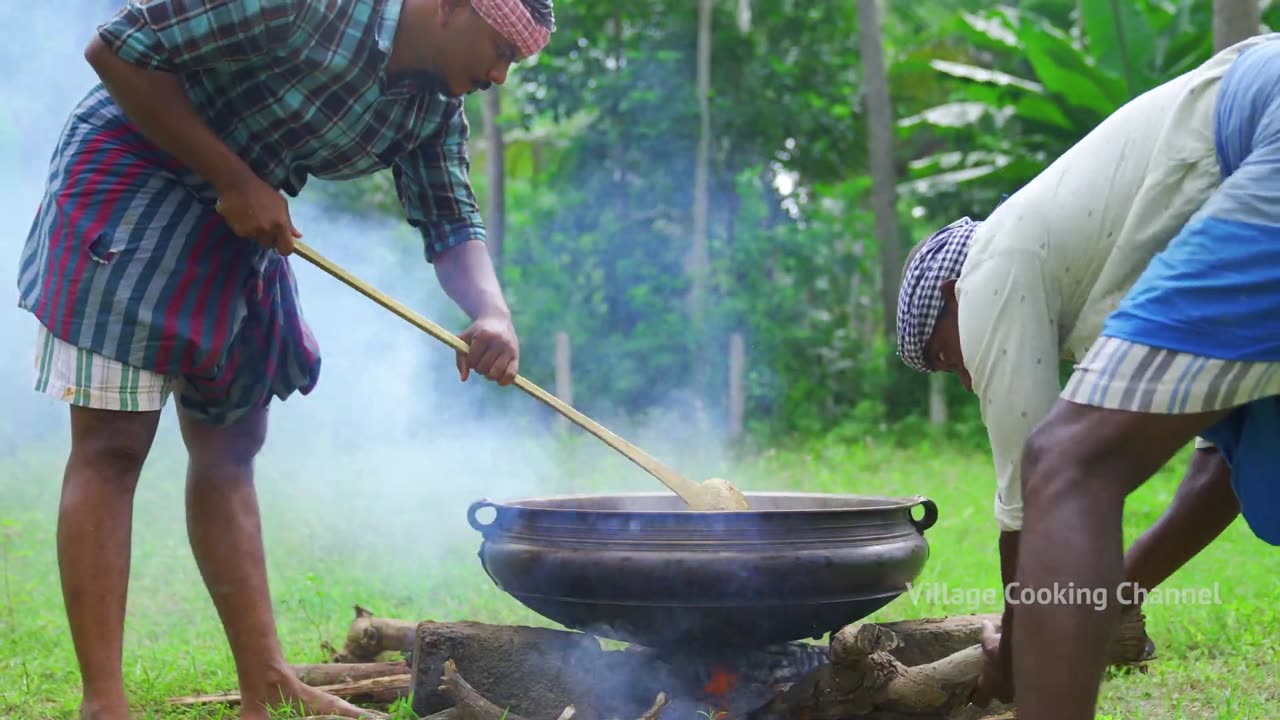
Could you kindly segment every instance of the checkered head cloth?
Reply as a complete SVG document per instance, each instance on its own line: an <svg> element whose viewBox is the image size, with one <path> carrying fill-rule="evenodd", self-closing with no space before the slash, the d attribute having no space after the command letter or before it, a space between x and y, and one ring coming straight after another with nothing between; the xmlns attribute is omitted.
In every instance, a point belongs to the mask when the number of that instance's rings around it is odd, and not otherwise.
<svg viewBox="0 0 1280 720"><path fill-rule="evenodd" d="M540 51L549 42L550 30L536 22L521 0L472 0L472 5L480 16L496 30L516 45L521 57L526 58Z"/></svg>
<svg viewBox="0 0 1280 720"><path fill-rule="evenodd" d="M897 312L897 342L898 354L907 365L921 372L930 372L925 356L925 346L933 331L944 304L940 284L947 279L958 278L974 234L981 223L964 217L938 231L924 241L906 269L900 291Z"/></svg>

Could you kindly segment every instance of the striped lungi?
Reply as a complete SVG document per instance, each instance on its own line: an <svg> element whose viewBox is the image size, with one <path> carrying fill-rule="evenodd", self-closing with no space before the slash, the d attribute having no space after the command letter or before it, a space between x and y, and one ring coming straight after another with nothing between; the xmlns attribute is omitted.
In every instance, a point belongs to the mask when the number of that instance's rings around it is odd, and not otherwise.
<svg viewBox="0 0 1280 720"><path fill-rule="evenodd" d="M173 388L181 409L215 426L230 423L248 411L298 391L309 393L317 381L320 364L318 348L300 312L296 285L286 258L234 234L213 208L215 197L209 186L141 135L99 84L74 109L53 152L46 189L20 258L18 283L21 307L33 313L53 337L111 360L182 381Z"/></svg>
<svg viewBox="0 0 1280 720"><path fill-rule="evenodd" d="M1280 43L1265 43L1244 51L1224 77L1215 111L1215 143L1224 181L1162 253L1157 254L1104 325L1101 336L1078 365L1061 396L1083 405L1151 414L1184 414L1236 409L1226 419L1201 434L1218 447L1232 467L1232 480L1244 517L1256 535L1270 543L1280 545L1280 477L1270 466L1280 459L1280 171Z"/></svg>
<svg viewBox="0 0 1280 720"><path fill-rule="evenodd" d="M1112 336L1104 336L1099 339L1076 367L1062 394L1064 398L1076 403L1105 408L1156 414L1188 414L1215 411L1244 405L1256 400L1280 395L1280 362L1230 360L1154 346ZM1211 343L1212 330L1206 332Z"/></svg>

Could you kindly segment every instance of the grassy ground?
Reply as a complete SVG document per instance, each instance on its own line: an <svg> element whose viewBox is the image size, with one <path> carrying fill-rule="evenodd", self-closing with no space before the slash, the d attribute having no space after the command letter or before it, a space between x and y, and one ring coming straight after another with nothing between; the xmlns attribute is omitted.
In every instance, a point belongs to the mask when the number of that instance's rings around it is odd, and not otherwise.
<svg viewBox="0 0 1280 720"><path fill-rule="evenodd" d="M386 617L547 624L493 587L474 558L479 538L461 520L468 501L491 493L484 479L434 476L423 468L426 457L386 461L402 475L388 491L389 474L368 474L363 459L318 447L294 447L265 459L259 473L270 572L280 630L291 662L323 662L322 643L340 644L356 602ZM1255 539L1238 520L1220 541L1169 581L1174 588L1216 588L1221 604L1148 607L1149 630L1158 644L1159 658L1148 673L1109 678L1104 687L1099 718L1271 718L1280 702L1276 604L1280 556ZM138 493L125 655L126 682L141 718L221 717L218 711L168 711L166 697L235 689L235 676L219 625L186 546L181 489L182 460L173 431L163 429ZM78 700L78 675L63 613L53 539L62 449L59 445L0 461L0 718L73 718ZM955 590L999 588L991 509L990 461L980 453L922 445L905 452L872 444L824 442L801 451L767 454L724 473L744 488L892 494L926 494L938 502L942 519L928 534L933 554L918 584ZM1173 494L1182 469L1172 465L1133 498L1126 513L1129 539L1154 520ZM872 618L881 620L999 610L996 603L906 595ZM597 488L620 466L591 455L575 466L602 469L583 478L560 475L546 487L555 492ZM645 477L625 468L626 489L650 488Z"/></svg>

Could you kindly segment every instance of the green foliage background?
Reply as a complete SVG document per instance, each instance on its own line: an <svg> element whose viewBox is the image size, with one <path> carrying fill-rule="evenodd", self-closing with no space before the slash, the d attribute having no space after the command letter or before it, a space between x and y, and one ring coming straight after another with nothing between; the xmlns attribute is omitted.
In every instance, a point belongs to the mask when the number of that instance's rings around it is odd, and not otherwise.
<svg viewBox="0 0 1280 720"><path fill-rule="evenodd" d="M553 42L531 63L515 67L502 93L506 169L506 233L501 272L523 342L523 371L537 382L553 382L553 334L563 329L573 338L575 400L586 413L643 413L696 397L714 418L726 413L728 336L743 332L747 342L746 415L751 439L774 443L840 428L855 434L892 424L918 427L927 411L927 382L901 368L882 335L877 242L873 236L856 16L853 3L804 3L793 0L716 0L713 24L710 248L712 271L708 328L697 334L688 327L686 257L691 245L694 165L699 123L695 93L696 4L653 0L558 4ZM962 214L980 219L1127 100L1206 60L1213 53L1211 0L1027 0L996 5L968 0L921 0L882 4L883 38L894 106L900 225L904 250ZM399 213L388 178L380 176L329 192L352 209ZM952 420L944 432L981 443L976 407L956 382L947 383ZM474 136L472 181L487 206L480 96L468 98ZM1274 24L1278 9L1264 1L1264 22ZM693 386L699 366L708 384Z"/></svg>

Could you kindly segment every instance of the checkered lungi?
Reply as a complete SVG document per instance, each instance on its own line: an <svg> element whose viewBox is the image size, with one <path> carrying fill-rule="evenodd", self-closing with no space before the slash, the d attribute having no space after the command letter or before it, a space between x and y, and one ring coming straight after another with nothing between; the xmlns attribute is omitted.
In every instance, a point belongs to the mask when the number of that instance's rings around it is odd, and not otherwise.
<svg viewBox="0 0 1280 720"><path fill-rule="evenodd" d="M215 210L213 189L140 134L100 84L73 109L54 150L45 191L19 261L19 306L31 312L42 325L37 344L36 388L75 405L116 410L158 409L171 391L184 412L216 427L229 424L251 411L297 392L309 393L318 382L320 351L303 317L296 283L287 259L235 234Z"/></svg>

